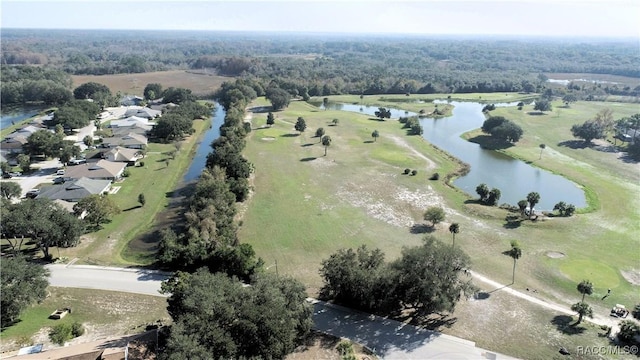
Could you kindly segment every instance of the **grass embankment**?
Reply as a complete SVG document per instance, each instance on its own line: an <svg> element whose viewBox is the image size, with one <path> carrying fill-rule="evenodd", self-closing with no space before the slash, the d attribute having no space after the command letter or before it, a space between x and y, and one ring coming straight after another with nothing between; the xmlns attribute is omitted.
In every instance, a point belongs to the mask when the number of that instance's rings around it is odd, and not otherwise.
<svg viewBox="0 0 640 360"><path fill-rule="evenodd" d="M188 167L194 154L198 138L208 127L210 120L196 120L193 125L196 132L183 141L173 160L166 154L177 149L173 144L166 144L150 143L144 161L144 167L127 167L131 175L123 181L112 185L119 188L116 194L111 195L122 212L112 217L111 222L103 224L103 228L96 232L88 234L78 247L65 249L60 249L61 256L80 259L77 263L85 263L105 265L146 265L154 262L154 254L131 253L125 250L128 243L138 235L150 229L156 216L168 203L167 196L173 191ZM138 202L138 196L141 192L145 195L146 203L142 208Z"/></svg>
<svg viewBox="0 0 640 360"><path fill-rule="evenodd" d="M583 278L594 282L594 294L588 300L598 314L605 317L613 304L620 303L632 306L640 301L637 288L623 278L622 270L638 274L639 250L637 236L640 217L633 196L639 194L637 164L627 163L610 153L556 145L572 138L569 130L572 124L585 121L602 108L612 107L616 118L632 114L637 109L631 104L581 103L540 116L526 114L532 109L500 108L491 114L506 116L523 126L526 135L517 145L508 149L508 153L565 176L588 188L599 201L596 211L567 218L548 218L538 222L524 221L516 227L506 227L506 210L469 203L467 196L444 185L442 181L431 181L427 179L434 171L444 175L457 167L454 162L418 137L407 136L395 120L381 122L361 114L336 111L322 111L306 103L292 102L288 109L277 114L275 127L255 130L249 135L245 154L255 165L254 192L240 230L241 241L250 242L269 267L277 259L279 272L292 275L303 281L314 296L321 283L318 271L321 261L340 248L356 247L362 244L383 249L389 258L395 258L402 247L418 244L423 234L412 234L412 225L424 223L421 213L431 204L441 204L447 208L447 220L434 231L444 241L451 241L447 223L458 222L462 226L455 242L471 256L475 270L505 284L511 283L512 258L502 255L513 238L522 243L523 255L518 262L514 288L523 291L536 289L536 295L568 306L581 298L575 288ZM469 338L483 344L499 344L493 350L516 354L530 354L540 336L550 336L541 332L519 345L508 345L494 333L479 330ZM323 127L333 140L326 157L318 138L312 137L317 127ZM551 327L548 315L531 315L526 319L542 330ZM299 115L307 121L308 129L299 137L292 127ZM472 318L460 319L459 324L444 332L460 333ZM266 114L253 114L253 128L265 125ZM401 175L403 168L419 169L416 177ZM371 133L375 128L381 133L378 142L372 142ZM540 143L548 145L539 161ZM548 257L549 252L563 253L563 258ZM338 127L328 126L334 117L340 120ZM329 97L331 101L349 101L342 97ZM562 334L555 330L548 332L562 339ZM396 103L394 107L408 109L404 103ZM603 300L608 288L612 289L611 295ZM434 162L432 167L422 155ZM385 106L372 100L371 105Z"/></svg>
<svg viewBox="0 0 640 360"><path fill-rule="evenodd" d="M30 338L43 329L49 328L62 323L81 322L86 328L84 338L91 339L103 338L108 335L120 334L124 335L140 332L148 324L161 320L166 323L170 320L166 307L166 298L162 297L88 289L59 288L49 287L50 295L42 302L28 308L21 316L20 322L4 330L0 334L2 345L2 351L18 349L22 345L32 345ZM54 311L63 308L71 308L72 312L60 320L52 320L47 317ZM48 330L44 333L44 339L38 338L38 342L47 341Z"/></svg>

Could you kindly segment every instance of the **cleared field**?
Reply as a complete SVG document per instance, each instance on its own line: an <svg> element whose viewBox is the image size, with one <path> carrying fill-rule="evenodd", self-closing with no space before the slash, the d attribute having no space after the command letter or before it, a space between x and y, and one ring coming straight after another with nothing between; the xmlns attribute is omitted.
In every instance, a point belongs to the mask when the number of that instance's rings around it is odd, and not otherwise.
<svg viewBox="0 0 640 360"><path fill-rule="evenodd" d="M272 272L277 259L279 272L295 276L306 284L311 295L315 295L322 283L318 272L322 260L338 249L365 245L384 249L388 259L395 259L402 247L418 244L424 232L422 213L430 205L442 205L448 218L436 228L435 235L449 242L448 223L459 222L462 230L455 240L472 258L475 270L506 285L511 282L512 259L502 254L514 238L522 243L523 255L517 264L515 290L535 289L538 296L568 307L580 299L576 286L583 278L594 282L594 293L589 300L596 313L606 316L613 305L619 303L631 306L639 302L639 242L637 238L640 213L635 200L640 193L638 164L627 161L618 154L594 148L576 148L569 130L572 124L587 120L604 107L613 107L615 119L638 112L634 104L583 102L542 115L529 115L530 109L500 108L491 114L505 116L523 125L525 137L507 152L511 155L563 175L584 186L596 205L592 212L567 218L549 217L535 222L523 221L516 226L507 225L505 210L477 205L464 194L437 181L428 180L432 173L448 174L457 164L420 137L408 136L396 120L381 121L356 113L320 110L306 103L294 102L285 110L276 113L276 125L265 128L266 113L253 114L253 130L248 138L245 154L255 165L254 193L246 208L240 233L241 240L252 244ZM544 343L554 347L570 337L549 323L555 315L533 310L524 320L536 330L522 345L505 341L505 332L478 329L472 333L464 333L477 314L461 315L451 333L461 335L494 350L529 358L551 358L552 348L539 357L533 356L533 346L552 335L558 339ZM326 158L318 138L312 137L319 126L333 139ZM292 127L299 115L306 120L307 130L300 136ZM360 102L357 97L329 97L330 101ZM418 169L418 176L401 175L403 168ZM373 97L365 98L369 105L386 106ZM381 133L376 143L371 137L373 129ZM588 343L597 329L587 328L590 337L583 339ZM540 161L540 142L547 145ZM397 101L394 107L408 109L405 103ZM329 126L333 118L339 119L339 126ZM603 300L608 288L612 289L611 295ZM518 95L504 97L511 102ZM517 316L510 319L522 324Z"/></svg>
<svg viewBox="0 0 640 360"><path fill-rule="evenodd" d="M191 89L194 94L199 95L205 95L210 94L217 90L224 81L232 81L233 78L220 76L204 72L179 70L131 74L99 75L73 75L72 78L74 88L84 83L91 82L99 83L108 86L112 93L121 92L124 94L137 95L143 95L143 91L146 85L150 83L160 83L165 89L169 87L178 87Z"/></svg>
<svg viewBox="0 0 640 360"><path fill-rule="evenodd" d="M41 303L32 306L23 313L20 322L4 330L0 335L2 352L17 350L20 346L41 343L49 346L48 331L51 327L61 323L72 323L76 321L82 323L86 330L84 335L73 340L73 343L90 341L111 336L133 334L143 331L146 325L155 323L159 320L166 324L171 321L166 309L167 303L164 297L152 296L88 289L81 289L49 287L48 291L50 295ZM47 317L55 310L63 308L71 308L72 312L60 320L52 320Z"/></svg>

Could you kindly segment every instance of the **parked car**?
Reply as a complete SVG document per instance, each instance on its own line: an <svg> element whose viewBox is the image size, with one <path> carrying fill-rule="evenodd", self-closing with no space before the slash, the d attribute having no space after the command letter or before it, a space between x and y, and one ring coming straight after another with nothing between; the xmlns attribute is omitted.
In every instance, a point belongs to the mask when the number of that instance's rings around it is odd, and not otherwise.
<svg viewBox="0 0 640 360"><path fill-rule="evenodd" d="M13 177L13 176L9 174L11 173L3 173L2 176L3 179L9 179Z"/></svg>
<svg viewBox="0 0 640 360"><path fill-rule="evenodd" d="M77 165L86 163L86 159L82 159L83 158L79 159L73 159L69 161L69 165Z"/></svg>
<svg viewBox="0 0 640 360"><path fill-rule="evenodd" d="M13 177L17 177L22 175L22 173L18 172L9 172L9 176L10 175Z"/></svg>
<svg viewBox="0 0 640 360"><path fill-rule="evenodd" d="M63 169L59 169L58 171L57 169L56 175L63 175L65 174L65 170Z"/></svg>
<svg viewBox="0 0 640 360"><path fill-rule="evenodd" d="M40 192L40 190L38 189L31 189L24 195L28 198L34 198L38 196Z"/></svg>
<svg viewBox="0 0 640 360"><path fill-rule="evenodd" d="M56 177L55 179L54 177L53 183L56 184L61 184L65 182L67 180L63 177Z"/></svg>

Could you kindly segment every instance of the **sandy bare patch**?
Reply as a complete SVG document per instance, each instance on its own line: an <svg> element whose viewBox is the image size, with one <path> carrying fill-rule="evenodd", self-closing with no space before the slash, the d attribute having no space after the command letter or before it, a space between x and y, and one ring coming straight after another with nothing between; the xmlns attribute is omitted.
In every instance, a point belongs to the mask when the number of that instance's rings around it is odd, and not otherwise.
<svg viewBox="0 0 640 360"><path fill-rule="evenodd" d="M620 272L625 279L627 281L633 285L638 286L640 286L640 270L634 269L630 270Z"/></svg>
<svg viewBox="0 0 640 360"><path fill-rule="evenodd" d="M391 195L392 200L383 201L375 191L379 191L379 189L374 190L368 187L353 183L346 183L338 190L337 194L340 198L353 206L364 209L369 216L395 226L402 227L411 227L416 221L411 215L412 212L421 212L428 207L442 204L443 200L430 186L426 190L418 190L412 191L406 188L401 187L391 188L387 187L386 189Z"/></svg>
<svg viewBox="0 0 640 360"><path fill-rule="evenodd" d="M266 141L274 141L277 139L274 137L262 137L261 140Z"/></svg>
<svg viewBox="0 0 640 360"><path fill-rule="evenodd" d="M564 258L565 256L565 254L561 252L551 251L550 251L546 253L546 256L552 258L556 259L560 258Z"/></svg>

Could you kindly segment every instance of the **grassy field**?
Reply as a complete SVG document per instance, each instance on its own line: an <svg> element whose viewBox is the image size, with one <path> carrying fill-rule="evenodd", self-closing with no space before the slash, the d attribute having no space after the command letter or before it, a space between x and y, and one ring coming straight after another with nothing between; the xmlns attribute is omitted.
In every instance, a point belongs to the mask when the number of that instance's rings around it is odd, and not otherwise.
<svg viewBox="0 0 640 360"><path fill-rule="evenodd" d="M4 330L0 334L2 352L15 350L22 345L28 345L36 343L43 343L48 344L48 328L61 323L81 322L85 327L85 335L75 341L86 341L107 336L122 335L137 333L144 329L147 324L152 324L159 320L167 324L171 320L166 310L167 303L164 297L95 290L50 287L48 290L50 295L42 302L27 309L23 314L20 322ZM47 319L54 310L70 306L72 313L59 320Z"/></svg>
<svg viewBox="0 0 640 360"><path fill-rule="evenodd" d="M196 71L174 70L169 71L153 72L146 73L105 75L73 75L72 78L74 88L84 83L91 82L99 83L108 86L112 93L121 92L125 94L138 95L142 96L145 86L150 83L160 83L164 89L171 87L178 87L191 89L194 94L199 95L203 95L210 94L219 88L224 81L231 81L234 79Z"/></svg>
<svg viewBox="0 0 640 360"><path fill-rule="evenodd" d="M418 137L407 136L395 120L381 122L361 114L336 111L322 111L306 103L292 102L287 110L276 113L276 125L265 129L266 113L253 114L253 132L249 135L245 155L255 164L254 193L247 207L240 232L240 240L251 243L268 266L277 260L279 272L294 275L306 284L312 296L322 284L318 271L321 261L340 248L356 247L362 244L383 249L389 259L395 258L403 246L417 245L422 237L422 213L429 206L438 204L445 207L448 219L437 227L435 235L449 242L448 223L457 222L462 226L455 242L472 256L475 270L505 284L511 283L512 260L503 254L512 239L520 240L524 255L518 262L515 289L535 289L540 297L568 306L580 299L575 288L578 282L586 278L594 282L594 293L589 301L597 314L605 315L616 302L632 306L640 301L638 294L640 248L638 242L639 209L632 199L640 193L638 164L626 161L614 153L576 146L569 130L572 124L583 122L605 107L612 107L616 119L638 111L633 104L605 103L577 103L568 108L557 108L544 115L529 115L530 109L500 108L491 114L505 116L524 126L525 136L508 154L563 175L587 188L596 205L592 212L567 218L546 218L536 222L524 221L514 228L506 226L507 211L466 202L468 196L437 181L428 180L432 173L446 174L456 168L456 162ZM517 344L500 344L495 336L479 332L464 337L498 347L493 350L516 354L530 354L531 350ZM322 146L313 135L318 127L323 127L333 140L326 157ZM486 100L506 102L523 100L518 94L481 94ZM306 120L308 128L301 136L292 127L299 115ZM533 326L547 326L548 317L533 315ZM360 102L359 97L329 97L331 101ZM365 97L362 103L384 106L388 103L377 103L375 97ZM400 175L404 168L418 169L418 176ZM411 110L409 103L396 101L394 107ZM473 317L459 320L461 328L467 326ZM371 137L373 129L381 133L376 143ZM547 145L540 161L540 142ZM334 117L340 120L338 127L329 125ZM603 300L608 288L612 289L611 295ZM475 99L476 94L468 94L468 99ZM556 331L558 338L568 336Z"/></svg>

